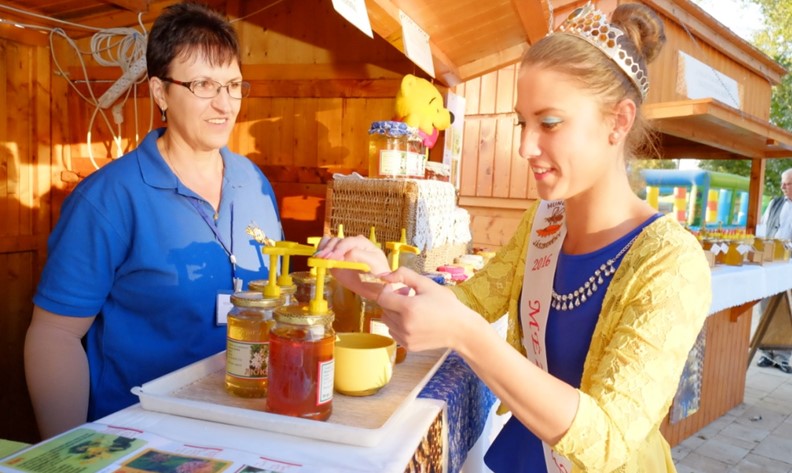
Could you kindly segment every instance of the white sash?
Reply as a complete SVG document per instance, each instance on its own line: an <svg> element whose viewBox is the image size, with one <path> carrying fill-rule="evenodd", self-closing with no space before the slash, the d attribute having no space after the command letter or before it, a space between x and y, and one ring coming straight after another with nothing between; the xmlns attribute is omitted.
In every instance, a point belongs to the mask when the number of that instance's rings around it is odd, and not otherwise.
<svg viewBox="0 0 792 473"><path fill-rule="evenodd" d="M541 201L536 212L529 237L530 241L526 256L526 262L520 305L521 322L523 331L523 344L527 354L527 358L547 372L547 362L545 340L548 315L550 306L552 289L558 257L566 232L564 206L563 201ZM549 473L570 473L573 466L569 460L553 451L544 441L543 446L546 466Z"/></svg>

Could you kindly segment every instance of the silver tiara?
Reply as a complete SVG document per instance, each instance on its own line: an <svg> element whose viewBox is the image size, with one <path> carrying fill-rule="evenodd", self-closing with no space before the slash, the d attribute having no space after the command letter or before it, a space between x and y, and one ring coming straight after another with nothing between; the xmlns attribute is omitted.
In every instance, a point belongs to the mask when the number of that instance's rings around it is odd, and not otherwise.
<svg viewBox="0 0 792 473"><path fill-rule="evenodd" d="M639 62L631 57L619 44L618 39L626 34L622 30L608 22L604 13L594 8L590 2L574 11L570 15L558 28L555 32L572 35L581 38L598 48L620 67L630 79L640 93L642 98L645 99L649 89L648 76Z"/></svg>

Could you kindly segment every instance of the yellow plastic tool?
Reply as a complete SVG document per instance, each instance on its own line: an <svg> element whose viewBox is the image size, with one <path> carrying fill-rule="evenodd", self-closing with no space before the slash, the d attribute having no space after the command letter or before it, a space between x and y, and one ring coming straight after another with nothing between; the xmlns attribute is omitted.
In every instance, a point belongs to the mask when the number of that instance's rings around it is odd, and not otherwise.
<svg viewBox="0 0 792 473"><path fill-rule="evenodd" d="M317 270L315 297L309 301L309 310L312 315L322 315L328 313L328 304L324 297L324 287L326 271L333 268L342 269L351 269L369 273L371 268L365 263L343 261L311 257L307 261L308 266Z"/></svg>
<svg viewBox="0 0 792 473"><path fill-rule="evenodd" d="M313 246L315 250L315 252L318 248L318 246L322 239L322 237L318 237L314 236L315 237L309 237L307 238L307 242L308 244ZM313 277L315 278L316 274L316 268L312 267L310 268L309 269L309 274Z"/></svg>
<svg viewBox="0 0 792 473"><path fill-rule="evenodd" d="M376 231L374 226L371 226L370 229L369 240L373 243L379 248L383 247L382 246L377 240L376 235Z"/></svg>
<svg viewBox="0 0 792 473"><path fill-rule="evenodd" d="M279 286L289 286L293 285L293 281L289 273L290 257L295 255L312 256L315 252L315 247L288 241L277 241L274 246L262 247L262 253L269 256L270 262L270 267L268 283L264 288L263 293L265 297L279 297L281 293ZM282 256L281 267L281 274L276 280L275 275L279 256Z"/></svg>
<svg viewBox="0 0 792 473"><path fill-rule="evenodd" d="M339 238L345 238L344 229L343 224L338 224L336 237Z"/></svg>
<svg viewBox="0 0 792 473"><path fill-rule="evenodd" d="M416 247L407 244L406 235L406 231L402 227L400 241L396 242L386 242L385 247L391 251L388 257L388 259L391 271L397 270L399 266L399 260L401 252L406 252L414 254L419 254L420 250Z"/></svg>

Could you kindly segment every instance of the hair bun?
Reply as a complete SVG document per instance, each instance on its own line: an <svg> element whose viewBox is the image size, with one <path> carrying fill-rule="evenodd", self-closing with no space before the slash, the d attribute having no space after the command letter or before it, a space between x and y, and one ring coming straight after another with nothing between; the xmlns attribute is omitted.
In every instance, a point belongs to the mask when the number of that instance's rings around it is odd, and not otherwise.
<svg viewBox="0 0 792 473"><path fill-rule="evenodd" d="M630 39L647 64L657 57L666 41L663 22L657 13L649 7L637 3L621 4L616 8L611 17L611 23L623 30Z"/></svg>

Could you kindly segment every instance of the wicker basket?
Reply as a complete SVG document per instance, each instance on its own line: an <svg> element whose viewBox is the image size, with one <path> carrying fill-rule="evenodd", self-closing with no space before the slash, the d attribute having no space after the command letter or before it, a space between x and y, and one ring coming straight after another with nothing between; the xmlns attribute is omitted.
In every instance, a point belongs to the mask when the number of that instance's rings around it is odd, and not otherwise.
<svg viewBox="0 0 792 473"><path fill-rule="evenodd" d="M324 233L336 234L339 223L344 225L344 235L369 235L370 227L375 226L378 242L398 241L404 227L408 244L419 247L421 253L415 258L405 258L408 266L419 272L430 271L441 265L453 262L455 258L467 252L470 241L455 241L454 236L456 193L452 184L433 180L342 178L329 182Z"/></svg>

